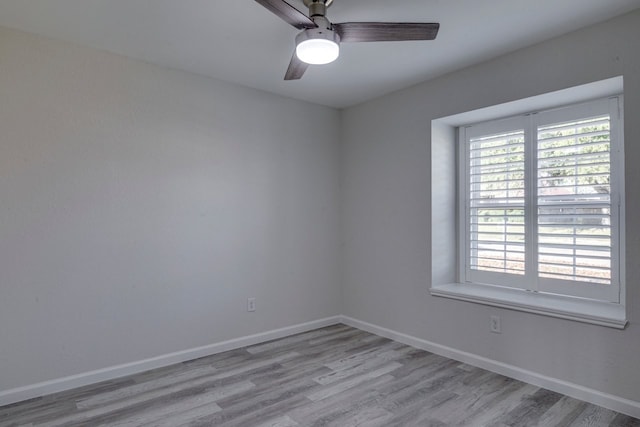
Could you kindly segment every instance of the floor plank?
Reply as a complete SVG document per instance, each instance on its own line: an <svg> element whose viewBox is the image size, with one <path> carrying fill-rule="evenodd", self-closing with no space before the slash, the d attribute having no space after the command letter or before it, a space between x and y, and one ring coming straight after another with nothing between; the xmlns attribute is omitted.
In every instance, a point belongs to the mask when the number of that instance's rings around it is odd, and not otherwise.
<svg viewBox="0 0 640 427"><path fill-rule="evenodd" d="M415 426L425 427L462 426L478 427L557 426L640 427L640 420L424 351L343 325L332 326L122 378L6 406L0 408L0 427L19 426L107 426L114 427L158 426L287 427L310 426L368 427Z"/></svg>

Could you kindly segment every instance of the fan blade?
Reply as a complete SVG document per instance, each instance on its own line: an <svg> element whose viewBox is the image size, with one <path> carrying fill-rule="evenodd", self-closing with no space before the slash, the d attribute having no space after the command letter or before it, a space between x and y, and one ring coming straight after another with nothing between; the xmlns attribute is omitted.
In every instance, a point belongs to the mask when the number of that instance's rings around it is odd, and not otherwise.
<svg viewBox="0 0 640 427"><path fill-rule="evenodd" d="M254 0L288 23L298 29L316 28L317 26L311 19L290 4L283 0Z"/></svg>
<svg viewBox="0 0 640 427"><path fill-rule="evenodd" d="M307 69L309 65L298 58L295 51L294 51L288 68L285 75L284 80L297 80L301 78Z"/></svg>
<svg viewBox="0 0 640 427"><path fill-rule="evenodd" d="M364 42L387 41L426 40L432 40L436 38L440 24L438 23L395 23L373 22L351 22L343 23L333 24L334 30L339 34L341 42Z"/></svg>

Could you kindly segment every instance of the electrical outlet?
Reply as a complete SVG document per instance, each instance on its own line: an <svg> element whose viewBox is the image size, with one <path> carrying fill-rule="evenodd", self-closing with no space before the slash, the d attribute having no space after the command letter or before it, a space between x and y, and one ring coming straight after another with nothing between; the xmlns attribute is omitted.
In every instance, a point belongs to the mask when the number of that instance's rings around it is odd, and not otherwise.
<svg viewBox="0 0 640 427"><path fill-rule="evenodd" d="M493 333L501 333L501 320L499 316L495 315L494 315L490 317L490 331Z"/></svg>
<svg viewBox="0 0 640 427"><path fill-rule="evenodd" d="M248 312L252 312L256 311L256 299L254 298L248 298L247 301L247 310Z"/></svg>

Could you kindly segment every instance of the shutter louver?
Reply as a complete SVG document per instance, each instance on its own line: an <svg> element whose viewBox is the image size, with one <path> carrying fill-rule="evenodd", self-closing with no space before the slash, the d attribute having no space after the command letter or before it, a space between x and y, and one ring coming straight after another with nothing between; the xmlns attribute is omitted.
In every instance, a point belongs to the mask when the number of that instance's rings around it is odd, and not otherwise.
<svg viewBox="0 0 640 427"><path fill-rule="evenodd" d="M470 167L469 174L469 210L470 214L469 243L470 257L469 266L472 270L523 275L525 271L525 149L524 144L525 138L523 129L491 135L476 137L469 140Z"/></svg>
<svg viewBox="0 0 640 427"><path fill-rule="evenodd" d="M537 195L538 217L537 228L538 254L537 265L539 277L597 284L611 284L611 165L610 120L608 115L593 118L542 126L537 129Z"/></svg>

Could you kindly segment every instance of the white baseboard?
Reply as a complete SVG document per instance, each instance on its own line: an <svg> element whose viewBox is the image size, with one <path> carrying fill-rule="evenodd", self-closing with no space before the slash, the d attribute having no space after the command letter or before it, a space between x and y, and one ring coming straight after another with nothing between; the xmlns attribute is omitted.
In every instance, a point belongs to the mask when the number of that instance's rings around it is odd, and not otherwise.
<svg viewBox="0 0 640 427"><path fill-rule="evenodd" d="M473 354L431 342L346 316L341 316L341 323L390 339L474 366L481 368L543 388L610 409L640 419L640 402L627 399L561 380Z"/></svg>
<svg viewBox="0 0 640 427"><path fill-rule="evenodd" d="M0 406L11 404L29 399L117 378L215 354L280 338L299 333L335 324L341 323L342 316L331 317L300 324L243 337L159 356L130 363L118 365L44 382L7 390L0 392Z"/></svg>

